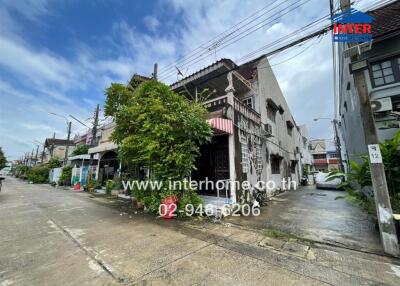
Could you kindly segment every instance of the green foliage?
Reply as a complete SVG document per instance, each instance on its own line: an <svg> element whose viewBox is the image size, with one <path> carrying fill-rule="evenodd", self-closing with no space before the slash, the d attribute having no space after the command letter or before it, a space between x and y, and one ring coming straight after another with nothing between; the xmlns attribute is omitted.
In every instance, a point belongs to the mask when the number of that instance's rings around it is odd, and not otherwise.
<svg viewBox="0 0 400 286"><path fill-rule="evenodd" d="M107 180L105 187L106 195L111 195L111 190L113 189L114 183L112 180Z"/></svg>
<svg viewBox="0 0 400 286"><path fill-rule="evenodd" d="M383 162L385 169L385 173L392 206L392 209L396 212L400 212L400 131L398 131L392 139L385 140L380 146ZM362 164L354 161L350 161L350 171L347 175L338 171L330 172L327 178L327 181L336 178L347 178L347 181L342 184L346 189L351 191L352 200L355 201L359 200L362 201L361 195L359 190L352 190L352 186L356 185L361 189L367 186L372 186L371 176L368 155L363 155L359 157L362 159ZM364 202L357 203L361 205L369 211L374 212L375 207L373 201L364 199Z"/></svg>
<svg viewBox="0 0 400 286"><path fill-rule="evenodd" d="M17 166L16 166L13 172L14 176L18 178L25 179L27 178L27 174L29 169L27 166L23 165L19 165Z"/></svg>
<svg viewBox="0 0 400 286"><path fill-rule="evenodd" d="M123 85L118 83L112 83L110 87L106 89L105 93L106 95L106 99L104 108L104 112L106 116L115 116L118 111L120 111L121 107L127 105L132 98L132 92Z"/></svg>
<svg viewBox="0 0 400 286"><path fill-rule="evenodd" d="M382 143L380 145L381 152L385 168L385 172L389 190L391 196L400 196L400 131L398 131L392 139L386 140Z"/></svg>
<svg viewBox="0 0 400 286"><path fill-rule="evenodd" d="M60 159L58 157L54 157L52 158L51 158L47 164L47 165L50 169L57 168L61 166Z"/></svg>
<svg viewBox="0 0 400 286"><path fill-rule="evenodd" d="M59 185L63 185L68 186L71 184L72 170L72 166L64 166L62 169L61 176L60 174L59 181Z"/></svg>
<svg viewBox="0 0 400 286"><path fill-rule="evenodd" d="M89 178L86 186L87 190L87 191L92 192L94 192L98 187L99 189L100 185L97 180L93 179L91 179Z"/></svg>
<svg viewBox="0 0 400 286"><path fill-rule="evenodd" d="M49 169L47 165L37 165L30 168L27 173L27 179L35 184L39 183L46 183L48 182L49 174Z"/></svg>
<svg viewBox="0 0 400 286"><path fill-rule="evenodd" d="M1 146L0 149L0 170L4 168L4 166L5 168L7 164L7 160L3 152Z"/></svg>
<svg viewBox="0 0 400 286"><path fill-rule="evenodd" d="M116 124L116 127L111 137L113 141L119 145L119 157L128 164L147 167L151 170L151 179L160 181L181 180L189 176L191 171L194 167L195 160L199 153L199 145L209 142L212 136L211 126L203 119L206 111L201 104L191 102L183 96L177 95L166 85L150 79L136 88L133 92L119 84L112 84L106 91L107 98L105 106L105 114L113 117ZM158 206L161 200L167 196L173 194L180 196L187 196L183 193L190 190L173 190L163 189L159 191L134 191L136 198L142 201L151 212L158 212ZM197 199L194 195L189 198Z"/></svg>
<svg viewBox="0 0 400 286"><path fill-rule="evenodd" d="M88 154L89 146L90 145L82 144L78 144L72 153L72 156L75 156L84 154Z"/></svg>

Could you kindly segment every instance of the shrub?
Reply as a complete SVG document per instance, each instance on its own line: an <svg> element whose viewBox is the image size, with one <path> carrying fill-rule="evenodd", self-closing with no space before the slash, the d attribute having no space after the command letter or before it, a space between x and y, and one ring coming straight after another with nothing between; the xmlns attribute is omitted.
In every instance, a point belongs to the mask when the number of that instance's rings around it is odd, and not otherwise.
<svg viewBox="0 0 400 286"><path fill-rule="evenodd" d="M64 166L62 169L61 176L60 174L59 181L59 185L63 185L68 186L71 184L72 170L72 166Z"/></svg>
<svg viewBox="0 0 400 286"><path fill-rule="evenodd" d="M112 190L114 186L114 182L111 180L107 180L105 187L106 195L111 195L111 190Z"/></svg>
<svg viewBox="0 0 400 286"><path fill-rule="evenodd" d="M49 174L49 170L48 166L44 165L36 165L29 169L29 170L27 173L27 179L32 182L36 184L37 183L46 183L48 182Z"/></svg>
<svg viewBox="0 0 400 286"><path fill-rule="evenodd" d="M89 179L86 186L87 187L87 191L92 192L94 192L98 187L99 189L100 185L97 180L93 179Z"/></svg>
<svg viewBox="0 0 400 286"><path fill-rule="evenodd" d="M72 153L72 156L75 156L84 154L88 154L89 146L90 145L82 144L78 144Z"/></svg>
<svg viewBox="0 0 400 286"><path fill-rule="evenodd" d="M26 179L28 170L29 168L27 166L23 165L19 165L17 166L16 166L13 172L13 174L14 174L16 178Z"/></svg>
<svg viewBox="0 0 400 286"><path fill-rule="evenodd" d="M47 166L51 169L60 167L61 165L60 159L58 157L54 157L52 158L51 158L47 164Z"/></svg>
<svg viewBox="0 0 400 286"><path fill-rule="evenodd" d="M392 208L394 212L400 212L400 131L398 131L392 139L389 139L379 144L381 150L386 177L387 185L390 197ZM362 163L358 163L354 161L350 161L350 172L347 174L337 171L331 172L327 178L327 180L338 178L347 178L347 181L342 184L350 192L349 194L354 198L366 201L367 209L374 210L374 203L373 198L364 197L361 191L362 188L368 186L372 186L370 168L368 155L361 155Z"/></svg>

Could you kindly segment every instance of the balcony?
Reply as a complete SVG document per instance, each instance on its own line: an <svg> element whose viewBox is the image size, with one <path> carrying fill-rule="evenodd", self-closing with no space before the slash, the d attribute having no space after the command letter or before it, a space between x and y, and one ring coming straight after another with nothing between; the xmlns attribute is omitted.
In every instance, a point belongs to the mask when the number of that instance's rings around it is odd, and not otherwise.
<svg viewBox="0 0 400 286"><path fill-rule="evenodd" d="M226 107L230 106L228 99L228 95L223 95L225 96L218 97L214 99L209 100L203 103L203 104L208 111L207 118L226 117ZM239 113L245 117L249 119L258 124L261 124L261 118L260 114L253 109L243 104L238 98L234 97L233 101L233 105L234 111Z"/></svg>

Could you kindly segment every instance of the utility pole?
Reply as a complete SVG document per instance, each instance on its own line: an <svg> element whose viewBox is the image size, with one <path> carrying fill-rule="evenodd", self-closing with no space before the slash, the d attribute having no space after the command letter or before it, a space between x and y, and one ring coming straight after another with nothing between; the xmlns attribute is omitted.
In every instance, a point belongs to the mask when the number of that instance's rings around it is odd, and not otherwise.
<svg viewBox="0 0 400 286"><path fill-rule="evenodd" d="M35 159L35 165L37 165L38 161L38 155L39 145L37 145Z"/></svg>
<svg viewBox="0 0 400 286"><path fill-rule="evenodd" d="M97 104L95 111L93 125L92 131L92 135L91 144L90 144L92 147L96 145L97 130L98 126L99 110L99 104Z"/></svg>
<svg viewBox="0 0 400 286"><path fill-rule="evenodd" d="M362 68L355 69L353 66L353 74L359 100L361 117L364 130L365 143L368 147L370 160L369 162L372 184L373 189L381 240L385 252L394 256L399 256L399 246L392 211L383 162L379 147L379 142L376 130L374 118L370 103L370 100L365 76L364 72L367 65L364 59L365 65L357 64ZM343 11L349 9L351 5L349 0L341 0L341 8ZM362 62L363 60L360 54L352 57L352 62L358 61Z"/></svg>
<svg viewBox="0 0 400 286"><path fill-rule="evenodd" d="M338 153L339 159L340 170L343 172L345 171L344 168L343 162L342 160L341 145L339 137L337 128L337 124L339 124L339 122L335 119L333 119L332 122L334 130L335 135L335 139L336 151Z"/></svg>
<svg viewBox="0 0 400 286"><path fill-rule="evenodd" d="M90 144L91 147L94 147L96 142L97 132L98 125L99 111L99 104L97 104L96 107L94 117L92 132L92 136ZM92 152L90 155L89 165L88 178L90 181L92 178L92 174L93 168L92 170L93 160L94 155Z"/></svg>
<svg viewBox="0 0 400 286"><path fill-rule="evenodd" d="M31 168L33 164L33 162L32 164L34 153L34 149L33 147L30 158L30 163L29 164Z"/></svg>
<svg viewBox="0 0 400 286"><path fill-rule="evenodd" d="M44 163L45 149L45 147L43 143L43 147L41 155L41 159L42 165Z"/></svg>
<svg viewBox="0 0 400 286"><path fill-rule="evenodd" d="M69 120L68 125L67 138L66 147L64 159L64 165L68 164L67 163L68 157L69 143L70 139L71 127L72 122L70 121Z"/></svg>
<svg viewBox="0 0 400 286"><path fill-rule="evenodd" d="M53 139L51 146L50 154L51 156L49 157L53 158L54 145L55 137L56 133L54 131L53 134L52 140Z"/></svg>
<svg viewBox="0 0 400 286"><path fill-rule="evenodd" d="M153 69L153 77L156 81L157 79L157 75L158 65L159 64L155 63Z"/></svg>

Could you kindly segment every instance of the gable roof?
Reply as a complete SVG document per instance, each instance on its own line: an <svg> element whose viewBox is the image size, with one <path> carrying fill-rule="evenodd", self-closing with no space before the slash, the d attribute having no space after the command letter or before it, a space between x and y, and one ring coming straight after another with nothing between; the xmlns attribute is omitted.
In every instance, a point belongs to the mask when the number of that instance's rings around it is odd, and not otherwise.
<svg viewBox="0 0 400 286"><path fill-rule="evenodd" d="M341 13L337 13L337 14L333 16L333 21L336 22L344 24L351 23L371 23L374 19L374 17L362 12L355 9L349 9Z"/></svg>
<svg viewBox="0 0 400 286"><path fill-rule="evenodd" d="M186 84L202 77L209 73L210 73L219 69L223 68L227 70L236 68L237 66L232 60L225 58L223 58L211 64L212 65L207 66L184 78L170 85L171 89L175 90L176 89Z"/></svg>
<svg viewBox="0 0 400 286"><path fill-rule="evenodd" d="M68 144L69 146L73 146L74 145L74 141L73 140L69 140L69 141L65 139L50 138L46 138L45 143L45 147L52 146L50 145L59 146L66 146L67 144L67 142L69 142Z"/></svg>

